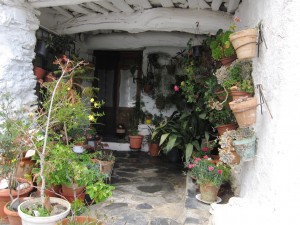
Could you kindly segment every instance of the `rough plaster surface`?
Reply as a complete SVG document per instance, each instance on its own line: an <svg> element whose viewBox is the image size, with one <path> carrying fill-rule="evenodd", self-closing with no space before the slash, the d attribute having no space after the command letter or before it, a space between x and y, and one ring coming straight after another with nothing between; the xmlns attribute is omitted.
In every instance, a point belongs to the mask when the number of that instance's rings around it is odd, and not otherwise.
<svg viewBox="0 0 300 225"><path fill-rule="evenodd" d="M0 4L0 81L0 93L10 93L13 99L15 99L14 103L16 107L21 106L31 107L35 103L37 98L34 89L36 84L36 80L33 71L32 61L35 55L34 50L36 41L35 32L38 28L39 22L35 15L36 12L25 3L21 1L4 1L4 4Z"/></svg>
<svg viewBox="0 0 300 225"><path fill-rule="evenodd" d="M300 2L295 0L274 0L256 1L244 0L236 14L242 19L239 28L254 27L261 21L263 25L263 33L267 46L261 43L259 58L253 59L253 76L255 84L263 84L263 92L272 112L274 119L270 118L266 106L263 104L263 115L260 114L260 108L257 109L257 120L255 128L258 139L257 144L257 154L255 160L241 164L241 172L238 178L240 183L240 198L233 198L230 204L214 206L212 223L216 225L255 224L300 224L298 213L300 178L298 166L299 153L297 141L299 137L296 127L300 125L299 114L297 103L300 96L299 91L300 78L299 73L299 55L300 47L298 33L300 26ZM258 98L258 91L256 90L256 94Z"/></svg>

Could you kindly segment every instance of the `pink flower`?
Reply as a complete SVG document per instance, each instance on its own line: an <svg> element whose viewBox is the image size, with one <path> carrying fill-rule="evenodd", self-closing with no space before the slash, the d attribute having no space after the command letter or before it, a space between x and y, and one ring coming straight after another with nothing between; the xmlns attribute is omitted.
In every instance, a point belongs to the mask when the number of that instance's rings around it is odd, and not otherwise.
<svg viewBox="0 0 300 225"><path fill-rule="evenodd" d="M195 158L194 162L195 164L199 162L201 159L199 158Z"/></svg>
<svg viewBox="0 0 300 225"><path fill-rule="evenodd" d="M195 166L195 164L189 164L188 167L190 169L194 168Z"/></svg>
<svg viewBox="0 0 300 225"><path fill-rule="evenodd" d="M176 85L174 85L174 91L177 92L179 91L179 87Z"/></svg>
<svg viewBox="0 0 300 225"><path fill-rule="evenodd" d="M209 166L208 169L209 171L213 171L214 169L214 167L213 166Z"/></svg>
<svg viewBox="0 0 300 225"><path fill-rule="evenodd" d="M206 154L204 157L203 155L203 159L208 159L208 156Z"/></svg>
<svg viewBox="0 0 300 225"><path fill-rule="evenodd" d="M220 176L223 172L223 170L218 170L217 172Z"/></svg>
<svg viewBox="0 0 300 225"><path fill-rule="evenodd" d="M207 147L203 147L202 150L206 152L207 150L208 152L208 148Z"/></svg>

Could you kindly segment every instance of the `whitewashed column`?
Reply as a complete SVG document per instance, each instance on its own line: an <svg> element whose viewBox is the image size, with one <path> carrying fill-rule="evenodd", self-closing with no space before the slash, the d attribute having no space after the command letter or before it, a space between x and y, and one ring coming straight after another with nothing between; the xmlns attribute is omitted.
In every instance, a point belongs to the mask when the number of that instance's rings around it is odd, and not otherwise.
<svg viewBox="0 0 300 225"><path fill-rule="evenodd" d="M38 13L23 0L0 0L0 77L0 93L9 93L14 99L14 103L17 108L22 106L31 107L36 103L37 97L35 94L36 79L33 73L33 68L32 61L35 56L34 48L36 41L35 32L39 26L39 21L36 16Z"/></svg>

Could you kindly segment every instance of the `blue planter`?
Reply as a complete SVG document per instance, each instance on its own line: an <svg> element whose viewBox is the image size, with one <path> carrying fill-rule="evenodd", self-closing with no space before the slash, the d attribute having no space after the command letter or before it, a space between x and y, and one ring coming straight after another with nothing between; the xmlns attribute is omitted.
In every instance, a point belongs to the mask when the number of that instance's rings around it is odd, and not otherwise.
<svg viewBox="0 0 300 225"><path fill-rule="evenodd" d="M254 159L256 152L256 138L255 136L251 136L253 137L242 139L244 140L234 140L233 142L233 146L243 161L250 161Z"/></svg>

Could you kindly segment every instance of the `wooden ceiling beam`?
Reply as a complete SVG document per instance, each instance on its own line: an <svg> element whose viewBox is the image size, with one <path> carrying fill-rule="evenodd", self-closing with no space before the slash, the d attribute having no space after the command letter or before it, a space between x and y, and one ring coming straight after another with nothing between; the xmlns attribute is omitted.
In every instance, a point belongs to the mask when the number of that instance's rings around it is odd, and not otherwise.
<svg viewBox="0 0 300 225"><path fill-rule="evenodd" d="M127 13L132 13L135 11L123 0L110 0L115 7L117 8L121 11Z"/></svg>
<svg viewBox="0 0 300 225"><path fill-rule="evenodd" d="M236 12L234 11L238 8L240 1L240 0L229 0L228 3L227 12L231 13Z"/></svg>
<svg viewBox="0 0 300 225"><path fill-rule="evenodd" d="M108 14L108 11L100 6L92 2L88 2L90 3L84 3L84 4L86 7L91 9L97 12L104 14Z"/></svg>
<svg viewBox="0 0 300 225"><path fill-rule="evenodd" d="M88 15L93 14L95 14L95 11L90 10L79 5L66 5L68 6L64 6L74 11L79 13Z"/></svg>
<svg viewBox="0 0 300 225"><path fill-rule="evenodd" d="M29 4L35 8L42 8L49 7L60 6L73 5L85 3L92 2L94 2L94 0L60 0L38 0L40 1L32 0L28 0Z"/></svg>
<svg viewBox="0 0 300 225"><path fill-rule="evenodd" d="M114 6L109 2L105 1L95 1L95 3L110 11L118 13L120 12L120 10Z"/></svg>
<svg viewBox="0 0 300 225"><path fill-rule="evenodd" d="M174 7L173 2L170 0L160 0L161 5L164 7Z"/></svg>
<svg viewBox="0 0 300 225"><path fill-rule="evenodd" d="M211 7L213 11L218 11L223 1L224 0L213 0L211 4Z"/></svg>
<svg viewBox="0 0 300 225"><path fill-rule="evenodd" d="M204 1L206 0L188 0L189 8L195 8L199 9L197 8L203 9L210 8L210 6Z"/></svg>
<svg viewBox="0 0 300 225"><path fill-rule="evenodd" d="M177 31L191 33L195 33L195 28L194 26L195 22L200 21L199 28L200 35L201 34L215 33L219 28L227 29L233 17L227 13L196 9L159 8L153 8L140 12L136 12L127 16L125 13L110 13L107 15L91 15L79 17L71 21L62 24L58 24L55 30L59 33L71 34L96 30L117 30L126 31L130 33L136 33L148 31Z"/></svg>
<svg viewBox="0 0 300 225"><path fill-rule="evenodd" d="M56 6L52 7L52 8L62 15L69 19L70 19L74 17L73 14L71 14L68 10L62 9L64 8L57 6Z"/></svg>

